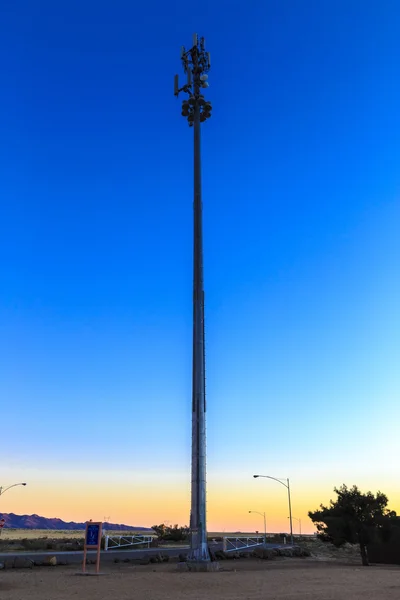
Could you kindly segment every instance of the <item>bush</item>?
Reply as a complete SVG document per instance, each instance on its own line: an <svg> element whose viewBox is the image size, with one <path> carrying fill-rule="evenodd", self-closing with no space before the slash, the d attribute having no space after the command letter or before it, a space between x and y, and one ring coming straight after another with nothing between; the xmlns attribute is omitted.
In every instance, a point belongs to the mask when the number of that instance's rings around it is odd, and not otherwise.
<svg viewBox="0 0 400 600"><path fill-rule="evenodd" d="M172 527L165 524L151 526L155 532L159 540L165 541L182 542L187 540L189 536L189 528L186 526L178 526L177 524Z"/></svg>

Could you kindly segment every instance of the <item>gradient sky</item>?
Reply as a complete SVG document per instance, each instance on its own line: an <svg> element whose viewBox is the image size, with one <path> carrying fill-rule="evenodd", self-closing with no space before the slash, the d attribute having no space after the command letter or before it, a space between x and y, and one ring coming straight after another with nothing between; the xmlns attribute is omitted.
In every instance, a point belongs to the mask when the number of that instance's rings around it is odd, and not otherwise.
<svg viewBox="0 0 400 600"><path fill-rule="evenodd" d="M180 71L179 46L190 45L193 31L205 36L212 60L208 97L213 103L213 118L203 126L203 197L204 205L208 423L208 529L222 531L262 529L261 519L248 510L266 511L269 531L287 529L286 490L272 481L251 478L256 472L292 479L293 515L303 520L303 531L314 531L306 512L329 500L334 486L344 483L389 494L391 508L400 510L396 461L399 455L400 265L400 121L399 46L400 6L396 0L206 0L194 6L182 1L170 2L5 0L2 4L0 45L2 60L0 191L1 202L0 395L2 402L0 486L26 480L29 485L2 496L0 511L43 515L71 520L102 519L147 526L166 520L183 524L189 521L190 490L192 263L192 132L180 115L179 102L173 97L173 75Z"/></svg>

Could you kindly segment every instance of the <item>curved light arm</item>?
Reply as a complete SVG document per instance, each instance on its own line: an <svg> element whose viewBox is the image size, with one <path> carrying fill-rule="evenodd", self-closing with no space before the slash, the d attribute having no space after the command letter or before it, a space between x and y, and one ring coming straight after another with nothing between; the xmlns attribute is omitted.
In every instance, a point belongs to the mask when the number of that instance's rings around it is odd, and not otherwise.
<svg viewBox="0 0 400 600"><path fill-rule="evenodd" d="M288 489L289 489L289 487L286 483L285 484L283 479L276 478L271 476L259 475L253 475L254 478L262 477L264 478L268 478L274 480L278 482Z"/></svg>
<svg viewBox="0 0 400 600"><path fill-rule="evenodd" d="M265 513L266 512L262 513L258 511L249 511L249 513L253 513L258 514L264 517L265 519Z"/></svg>
<svg viewBox="0 0 400 600"><path fill-rule="evenodd" d="M18 483L11 485L5 488L0 487L0 496L4 494L5 492L14 487L19 486L25 486L28 484L24 483Z"/></svg>

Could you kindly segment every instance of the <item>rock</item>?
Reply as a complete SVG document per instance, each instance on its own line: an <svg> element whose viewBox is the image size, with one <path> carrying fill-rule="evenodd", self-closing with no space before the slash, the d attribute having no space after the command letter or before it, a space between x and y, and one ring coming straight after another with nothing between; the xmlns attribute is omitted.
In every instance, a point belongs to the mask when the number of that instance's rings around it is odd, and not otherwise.
<svg viewBox="0 0 400 600"><path fill-rule="evenodd" d="M28 568L32 569L34 565L34 561L28 558L20 557L16 557L14 560L14 568Z"/></svg>
<svg viewBox="0 0 400 600"><path fill-rule="evenodd" d="M5 568L5 564L2 562L0 562L0 570L4 569Z"/></svg>
<svg viewBox="0 0 400 600"><path fill-rule="evenodd" d="M187 558L185 554L180 553L178 559L179 557L179 562L186 562L186 558Z"/></svg>
<svg viewBox="0 0 400 600"><path fill-rule="evenodd" d="M150 563L154 563L153 564L158 562L156 556L151 556L150 559Z"/></svg>
<svg viewBox="0 0 400 600"><path fill-rule="evenodd" d="M260 547L258 548L257 548L252 552L252 556L257 558L260 559L267 560L271 560L275 558L278 554L279 553L275 550L262 548Z"/></svg>
<svg viewBox="0 0 400 600"><path fill-rule="evenodd" d="M293 556L300 557L307 557L311 556L311 554L309 550L305 548L301 547L294 547L293 550Z"/></svg>
<svg viewBox="0 0 400 600"><path fill-rule="evenodd" d="M240 558L240 553L237 551L230 551L225 553L225 558L229 560L235 560Z"/></svg>
<svg viewBox="0 0 400 600"><path fill-rule="evenodd" d="M293 557L293 553L292 549L286 548L283 548L279 549L279 556L288 557Z"/></svg>
<svg viewBox="0 0 400 600"><path fill-rule="evenodd" d="M163 562L169 562L170 558L170 556L168 555L163 555L162 558Z"/></svg>
<svg viewBox="0 0 400 600"><path fill-rule="evenodd" d="M156 560L158 563L162 563L163 561L163 557L161 553L158 553L156 556Z"/></svg>
<svg viewBox="0 0 400 600"><path fill-rule="evenodd" d="M189 571L194 572L210 572L219 571L219 563L217 562L205 561L189 561L187 564Z"/></svg>
<svg viewBox="0 0 400 600"><path fill-rule="evenodd" d="M35 565L38 566L57 566L57 558L55 557L50 557L45 559L42 561L35 561Z"/></svg>
<svg viewBox="0 0 400 600"><path fill-rule="evenodd" d="M114 563L118 563L121 561L117 558L115 558L114 561Z"/></svg>

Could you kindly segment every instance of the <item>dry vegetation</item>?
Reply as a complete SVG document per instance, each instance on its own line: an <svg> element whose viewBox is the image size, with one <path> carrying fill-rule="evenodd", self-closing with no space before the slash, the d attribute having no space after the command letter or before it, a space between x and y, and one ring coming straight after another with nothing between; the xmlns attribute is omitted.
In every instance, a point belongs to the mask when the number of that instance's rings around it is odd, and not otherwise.
<svg viewBox="0 0 400 600"><path fill-rule="evenodd" d="M84 530L51 530L29 529L12 529L4 528L0 537L0 552L14 552L27 551L31 552L38 551L42 552L47 551L74 551L83 549L84 535ZM210 541L214 540L221 541L224 536L236 537L248 537L255 536L255 533L209 532L208 536ZM111 536L134 535L149 535L151 532L141 530L123 531L117 531L107 530L107 534ZM178 543L164 542L160 546L165 547L178 546L187 544L187 542ZM269 537L269 541L283 541L276 535L275 538Z"/></svg>
<svg viewBox="0 0 400 600"><path fill-rule="evenodd" d="M0 552L17 552L28 551L33 552L38 551L42 552L51 551L75 551L83 549L84 537L84 530L35 530L13 529L4 529L0 538ZM136 533L135 531L123 532L120 531L116 532L108 531L108 535L132 535ZM144 532L136 532L140 535Z"/></svg>
<svg viewBox="0 0 400 600"><path fill-rule="evenodd" d="M40 530L4 529L0 538L0 553L30 551L28 552L75 551L83 549L84 535L82 530L71 531L67 530ZM359 562L359 547L346 544L340 548L336 548L331 544L324 543L313 537L304 537L295 541L311 552L312 557L321 561L342 560ZM221 540L223 536L254 536L254 533L248 533L236 534L224 532L212 532L208 534L210 540L214 539ZM128 531L124 532L118 531L108 531L107 534L117 536L124 535L143 534L143 531ZM179 547L179 544L165 543L161 547Z"/></svg>
<svg viewBox="0 0 400 600"><path fill-rule="evenodd" d="M67 538L76 539L83 538L84 534L83 530L62 530L18 529L11 529L5 528L2 533L0 540L4 540L41 539L45 538L58 539ZM106 531L110 535L120 535L147 534L147 532L139 531Z"/></svg>

